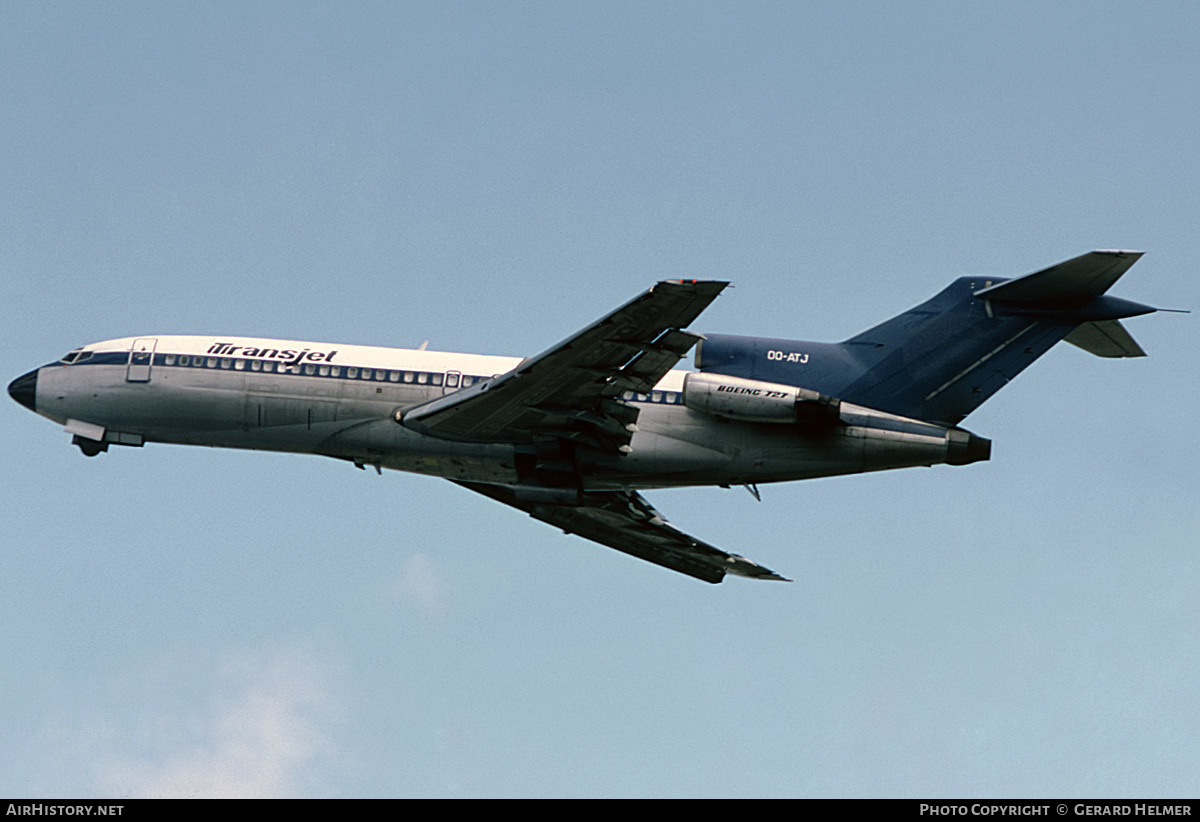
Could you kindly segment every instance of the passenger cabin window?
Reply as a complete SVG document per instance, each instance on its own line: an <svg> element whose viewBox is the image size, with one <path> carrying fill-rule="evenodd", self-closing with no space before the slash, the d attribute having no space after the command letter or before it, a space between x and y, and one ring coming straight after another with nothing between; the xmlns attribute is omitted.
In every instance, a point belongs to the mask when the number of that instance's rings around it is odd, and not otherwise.
<svg viewBox="0 0 1200 822"><path fill-rule="evenodd" d="M234 368L237 370L244 370L246 365L246 360L239 359L234 361Z"/></svg>
<svg viewBox="0 0 1200 822"><path fill-rule="evenodd" d="M428 374L423 372L416 374L417 379L417 383L423 385L428 382Z"/></svg>
<svg viewBox="0 0 1200 822"><path fill-rule="evenodd" d="M252 371L262 371L262 362L257 360L252 360L250 366Z"/></svg>
<svg viewBox="0 0 1200 822"><path fill-rule="evenodd" d="M179 366L188 366L190 363L190 359L189 355L179 355Z"/></svg>
<svg viewBox="0 0 1200 822"><path fill-rule="evenodd" d="M357 378L358 374L358 369L354 367L348 367L347 370L347 377L352 379Z"/></svg>

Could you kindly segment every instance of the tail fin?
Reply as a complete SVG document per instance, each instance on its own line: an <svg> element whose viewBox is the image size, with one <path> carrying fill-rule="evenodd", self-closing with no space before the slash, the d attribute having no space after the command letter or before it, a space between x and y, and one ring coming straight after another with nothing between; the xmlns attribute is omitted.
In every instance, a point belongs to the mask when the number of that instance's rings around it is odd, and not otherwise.
<svg viewBox="0 0 1200 822"><path fill-rule="evenodd" d="M696 355L699 369L809 388L841 399L908 417L954 426L1060 340L1065 339L1099 356L1139 356L1144 354L1117 320L1155 311L1150 307L1103 294L1141 256L1141 252L1095 251L1016 279L962 277L931 299L840 344L709 335Z"/></svg>

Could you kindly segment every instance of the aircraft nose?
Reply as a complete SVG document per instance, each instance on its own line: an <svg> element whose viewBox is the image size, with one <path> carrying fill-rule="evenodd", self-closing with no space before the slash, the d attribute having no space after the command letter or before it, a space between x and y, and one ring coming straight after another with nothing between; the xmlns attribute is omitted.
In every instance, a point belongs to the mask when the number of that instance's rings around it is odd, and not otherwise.
<svg viewBox="0 0 1200 822"><path fill-rule="evenodd" d="M13 399L30 410L36 412L36 391L38 371L36 369L12 381L8 387L8 392Z"/></svg>

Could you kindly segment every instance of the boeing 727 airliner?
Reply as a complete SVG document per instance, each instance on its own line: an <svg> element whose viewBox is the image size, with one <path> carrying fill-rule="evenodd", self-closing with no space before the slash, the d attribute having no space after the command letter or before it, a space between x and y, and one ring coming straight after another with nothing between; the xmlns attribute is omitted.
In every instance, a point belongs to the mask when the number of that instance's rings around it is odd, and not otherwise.
<svg viewBox="0 0 1200 822"><path fill-rule="evenodd" d="M746 485L756 493L757 484L934 464L962 465L989 458L990 442L958 426L967 415L1061 339L1105 358L1144 355L1118 320L1157 310L1104 293L1142 255L1126 251L1096 251L1016 279L961 277L928 301L839 344L698 333L685 330L728 284L720 281L666 280L538 356L520 358L224 336L138 336L85 345L12 381L7 390L18 403L62 425L85 455L94 456L114 446L159 442L320 454L367 466L441 476L564 530L713 584L729 573L760 579L784 578L746 558L720 550L675 528L644 499L637 489L706 485ZM671 370L695 346L696 371Z"/></svg>

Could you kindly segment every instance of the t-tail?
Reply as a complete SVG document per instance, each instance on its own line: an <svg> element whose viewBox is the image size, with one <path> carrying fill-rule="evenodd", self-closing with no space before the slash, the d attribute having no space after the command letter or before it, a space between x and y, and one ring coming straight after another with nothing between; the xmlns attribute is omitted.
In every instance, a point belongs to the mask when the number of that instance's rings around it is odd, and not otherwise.
<svg viewBox="0 0 1200 822"><path fill-rule="evenodd" d="M1019 278L961 277L931 299L839 344L725 335L706 335L696 354L699 371L807 388L842 400L910 418L954 426L1061 339L1102 357L1133 357L1146 355L1119 321L1158 310L1105 293L1141 256L1141 251L1097 250Z"/></svg>

